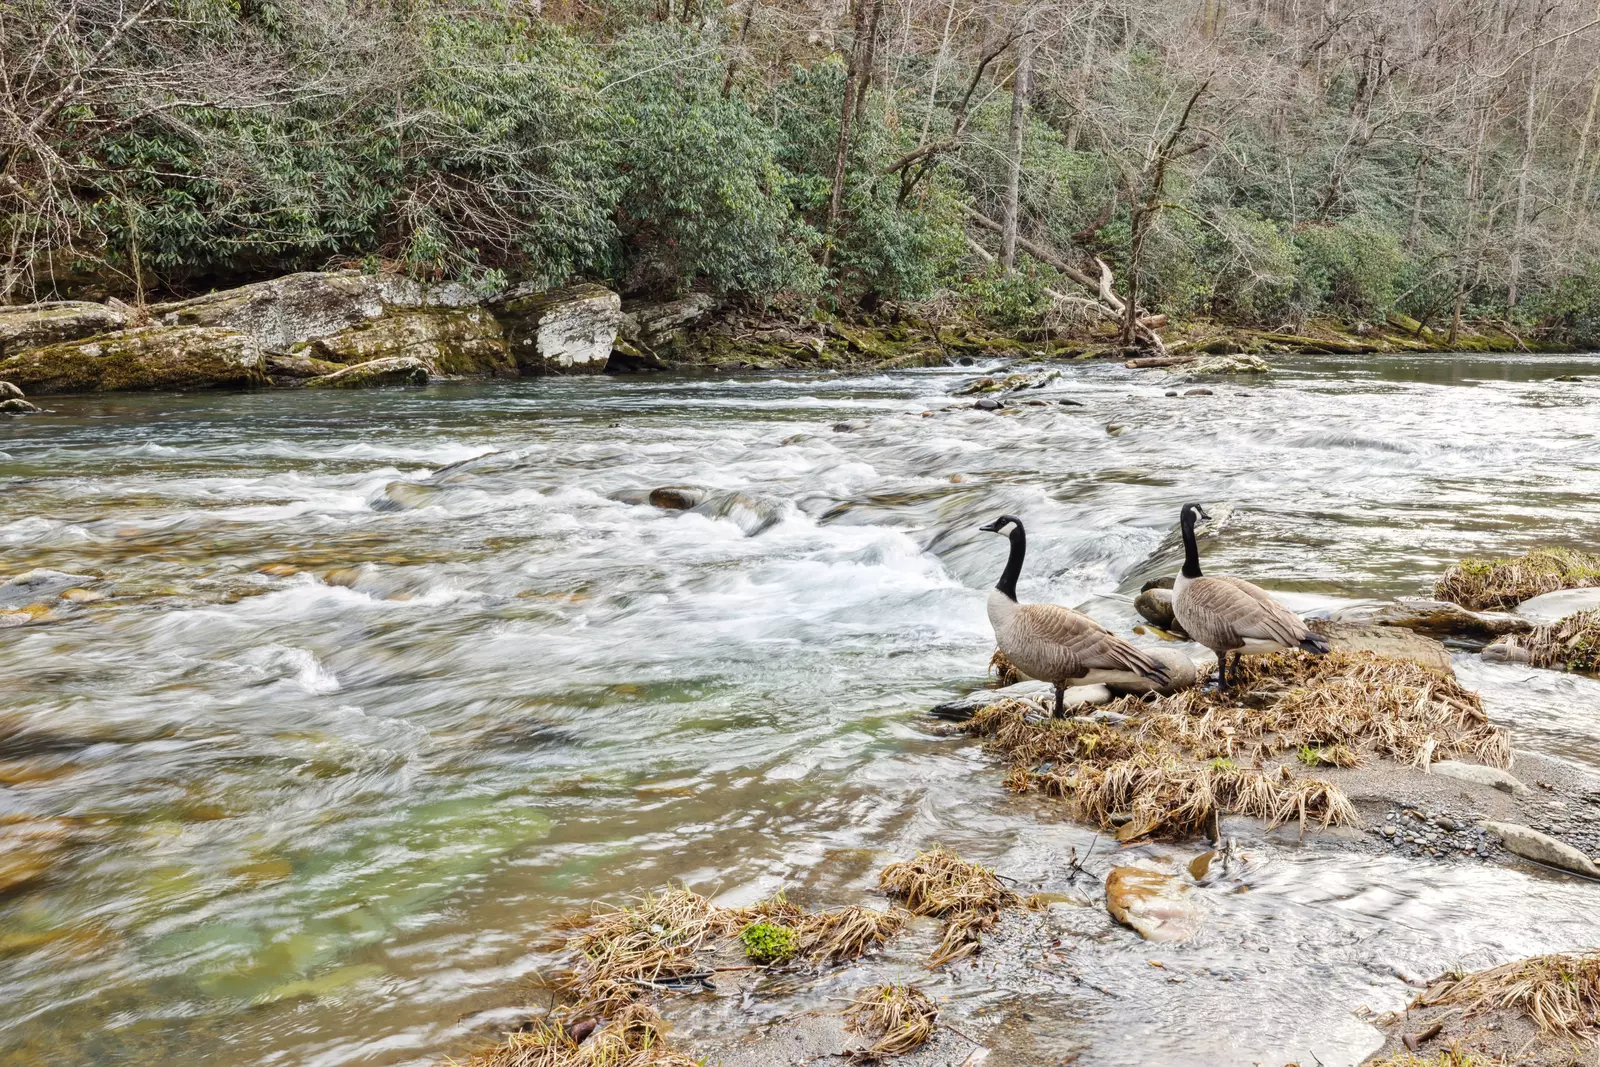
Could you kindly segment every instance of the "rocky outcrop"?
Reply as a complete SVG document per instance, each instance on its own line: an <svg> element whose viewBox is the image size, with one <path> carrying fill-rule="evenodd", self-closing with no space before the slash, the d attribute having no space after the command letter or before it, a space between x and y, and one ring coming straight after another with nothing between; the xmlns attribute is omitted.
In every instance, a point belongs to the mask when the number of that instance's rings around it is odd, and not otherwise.
<svg viewBox="0 0 1600 1067"><path fill-rule="evenodd" d="M1141 868L1124 866L1111 869L1106 882L1106 908L1114 920L1135 930L1146 940L1161 943L1183 942L1197 933L1204 915L1204 911L1191 886L1176 877Z"/></svg>
<svg viewBox="0 0 1600 1067"><path fill-rule="evenodd" d="M90 302L65 301L12 306L0 306L0 359L27 349L73 341L122 328L126 324L123 313L105 305Z"/></svg>
<svg viewBox="0 0 1600 1067"><path fill-rule="evenodd" d="M526 374L600 373L605 369L621 324L620 299L616 293L599 285L582 285L549 292L517 292L490 305L504 330L517 366Z"/></svg>
<svg viewBox="0 0 1600 1067"><path fill-rule="evenodd" d="M293 354L270 354L265 357L267 372L276 384L297 385L308 379L333 374L345 369L345 365L297 353Z"/></svg>
<svg viewBox="0 0 1600 1067"><path fill-rule="evenodd" d="M155 326L96 336L85 340L34 348L0 360L0 378L22 385L30 394L168 389L177 390L254 387L268 384L261 349L250 336L231 329L197 326L163 327Z"/></svg>
<svg viewBox="0 0 1600 1067"><path fill-rule="evenodd" d="M1411 662L1449 676L1453 676L1453 668L1448 650L1440 642L1407 629L1385 626L1370 626L1325 620L1308 620L1308 628L1328 639L1332 648L1365 651L1389 658Z"/></svg>
<svg viewBox="0 0 1600 1067"><path fill-rule="evenodd" d="M157 322L169 325L223 327L246 333L265 351L287 351L295 344L333 335L398 309L469 307L478 301L471 289L458 284L426 285L406 277L346 271L301 273L181 301L152 306L150 312Z"/></svg>
<svg viewBox="0 0 1600 1067"><path fill-rule="evenodd" d="M681 330L696 323L716 307L717 301L708 293L692 293L678 300L663 302L633 304L622 314L619 324L619 336L631 342L653 349L671 343Z"/></svg>
<svg viewBox="0 0 1600 1067"><path fill-rule="evenodd" d="M352 389L420 385L426 384L430 378L428 368L422 360L410 355L372 360L347 367L334 373L311 379L306 382L307 388Z"/></svg>
<svg viewBox="0 0 1600 1067"><path fill-rule="evenodd" d="M388 357L414 357L425 363L432 375L517 377L518 372L499 322L483 308L396 311L329 336L297 345L290 353L336 364L357 364Z"/></svg>

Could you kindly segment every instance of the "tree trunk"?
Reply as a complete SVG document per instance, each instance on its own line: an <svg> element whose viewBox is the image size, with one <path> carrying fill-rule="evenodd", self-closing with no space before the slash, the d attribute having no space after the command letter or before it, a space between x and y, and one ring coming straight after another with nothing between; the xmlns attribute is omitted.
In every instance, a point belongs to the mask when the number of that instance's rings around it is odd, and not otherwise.
<svg viewBox="0 0 1600 1067"><path fill-rule="evenodd" d="M1528 202L1528 191L1536 137L1535 125L1538 75L1537 54L1533 53L1529 60L1528 85L1524 123L1524 140L1523 153L1518 179L1515 213L1511 243L1507 293L1508 310L1514 311L1518 303Z"/></svg>
<svg viewBox="0 0 1600 1067"><path fill-rule="evenodd" d="M1020 50L1018 65L1013 80L1013 92L1009 134L1007 182L1002 220L1003 228L1001 239L1000 265L1007 274L1014 270L1020 211L1020 185L1024 139L1029 95L1031 88L1031 47L1025 44Z"/></svg>
<svg viewBox="0 0 1600 1067"><path fill-rule="evenodd" d="M831 241L841 212L852 127L860 106L865 100L873 49L872 45L884 0L856 0L855 15L855 33L847 69L841 104L841 114L833 169L830 200L824 228L825 239L822 264L826 269L831 257Z"/></svg>

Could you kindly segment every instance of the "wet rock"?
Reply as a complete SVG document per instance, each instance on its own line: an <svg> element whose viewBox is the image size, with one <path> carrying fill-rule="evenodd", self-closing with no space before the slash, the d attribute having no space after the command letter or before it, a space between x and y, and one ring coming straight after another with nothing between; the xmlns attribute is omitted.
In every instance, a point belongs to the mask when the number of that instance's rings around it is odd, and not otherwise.
<svg viewBox="0 0 1600 1067"><path fill-rule="evenodd" d="M1030 680L993 690L977 690L965 696L938 705L929 712L938 718L954 721L970 720L979 710L1010 700L1030 700L1053 712L1054 706L1054 686L1045 682ZM1089 707L1110 702L1114 696L1106 686L1092 685L1068 688L1065 693L1064 704L1068 714L1076 714Z"/></svg>
<svg viewBox="0 0 1600 1067"><path fill-rule="evenodd" d="M1126 425L1114 423L1109 423L1105 426L1105 430L1108 435L1114 437L1121 436L1126 430Z"/></svg>
<svg viewBox="0 0 1600 1067"><path fill-rule="evenodd" d="M1600 878L1600 868L1583 852L1546 834L1527 826L1499 822L1485 821L1480 824L1483 829L1499 837L1508 851L1519 856L1553 867L1594 878Z"/></svg>
<svg viewBox="0 0 1600 1067"><path fill-rule="evenodd" d="M96 583L97 579L90 575L72 574L50 569L35 569L13 577L0 585L0 609L15 609L31 604L56 599L70 589L85 587Z"/></svg>
<svg viewBox="0 0 1600 1067"><path fill-rule="evenodd" d="M420 385L426 384L430 373L423 361L415 357L402 356L373 360L347 367L337 372L308 380L305 385L310 388L352 389Z"/></svg>
<svg viewBox="0 0 1600 1067"><path fill-rule="evenodd" d="M1081 407L1085 405L1078 401L1064 398L1057 401L1058 405L1062 406L1077 407Z"/></svg>
<svg viewBox="0 0 1600 1067"><path fill-rule="evenodd" d="M989 411L994 411L1001 410L1004 405L998 400L991 398L981 398L974 403L973 407L978 410Z"/></svg>
<svg viewBox="0 0 1600 1067"><path fill-rule="evenodd" d="M782 517L782 506L774 501L737 492L711 494L707 499L690 509L689 513L702 515L713 518L724 518L734 522L748 536L755 536L776 524Z"/></svg>
<svg viewBox="0 0 1600 1067"><path fill-rule="evenodd" d="M410 481L395 481L389 483L369 498L368 504L376 512L393 512L417 509L431 505L441 490L437 487Z"/></svg>
<svg viewBox="0 0 1600 1067"><path fill-rule="evenodd" d="M122 390L237 388L267 385L266 371L261 350L251 337L234 330L196 326L162 327L157 326L101 335L90 339L30 349L0 361L0 378L21 384L30 394L115 391Z"/></svg>
<svg viewBox="0 0 1600 1067"><path fill-rule="evenodd" d="M284 352L299 343L330 336L398 309L433 307L466 307L476 303L476 295L467 287L454 283L426 284L401 276L344 271L299 273L186 300L153 306L150 310L156 321L167 324L229 328L250 335L261 349Z"/></svg>
<svg viewBox="0 0 1600 1067"><path fill-rule="evenodd" d="M1439 641L1399 627L1371 626L1327 620L1308 620L1308 628L1325 637L1333 647L1365 651L1392 658L1411 662L1451 676L1453 671L1449 653Z"/></svg>
<svg viewBox="0 0 1600 1067"><path fill-rule="evenodd" d="M342 365L359 364L382 358L413 357L422 361L432 375L517 377L519 372L499 323L491 314L482 308L445 309L398 311L296 347L293 352L319 360Z"/></svg>
<svg viewBox="0 0 1600 1067"><path fill-rule="evenodd" d="M582 285L570 288L545 292L517 291L491 305L504 330L515 364L526 374L597 373L604 371L621 323L620 299L616 293L600 285Z"/></svg>
<svg viewBox="0 0 1600 1067"><path fill-rule="evenodd" d="M1171 589L1153 588L1142 591L1135 597L1134 608L1146 620L1166 630L1172 631L1176 628Z"/></svg>
<svg viewBox="0 0 1600 1067"><path fill-rule="evenodd" d="M1522 602L1515 609L1516 615L1536 624L1546 624L1559 621L1571 615L1600 608L1600 588L1582 588L1561 590L1541 595Z"/></svg>
<svg viewBox="0 0 1600 1067"><path fill-rule="evenodd" d="M1533 661L1531 650L1518 644L1511 643L1508 639L1503 639L1485 647L1480 654L1485 662L1494 663L1531 665Z"/></svg>
<svg viewBox="0 0 1600 1067"><path fill-rule="evenodd" d="M1159 943L1171 943L1187 940L1197 932L1204 916L1204 911L1191 886L1172 876L1141 868L1121 866L1111 869L1106 882L1106 908L1114 920L1133 929L1147 940Z"/></svg>
<svg viewBox="0 0 1600 1067"><path fill-rule="evenodd" d="M648 495L648 503L653 506L667 510L691 510L705 501L707 494L706 490L697 487L677 486L669 486L652 489Z"/></svg>
<svg viewBox="0 0 1600 1067"><path fill-rule="evenodd" d="M19 399L23 399L25 395L23 391L13 383L5 381L0 381L0 400Z"/></svg>
<svg viewBox="0 0 1600 1067"><path fill-rule="evenodd" d="M1210 396L1214 395L1212 390L1204 388L1194 388L1184 391L1183 396L1187 397Z"/></svg>
<svg viewBox="0 0 1600 1067"><path fill-rule="evenodd" d="M1270 365L1258 356L1248 355L1225 355L1203 358L1183 366L1185 376L1216 374L1265 373L1271 370Z"/></svg>
<svg viewBox="0 0 1600 1067"><path fill-rule="evenodd" d="M122 329L126 322L122 312L102 304L76 301L62 301L0 307L0 358L16 354L26 349L74 341Z"/></svg>
<svg viewBox="0 0 1600 1067"><path fill-rule="evenodd" d="M1427 769L1429 773L1491 787L1510 794L1521 795L1529 792L1527 786L1507 771L1493 767L1448 760L1431 763Z"/></svg>
<svg viewBox="0 0 1600 1067"><path fill-rule="evenodd" d="M307 379L332 374L344 369L344 365L326 360L312 357L300 352L295 354L268 354L265 358L266 371L273 379Z"/></svg>
<svg viewBox="0 0 1600 1067"><path fill-rule="evenodd" d="M26 415L40 412L40 408L25 399L11 398L0 401L0 414L15 415Z"/></svg>
<svg viewBox="0 0 1600 1067"><path fill-rule="evenodd" d="M1392 603L1358 605L1338 611L1332 616L1337 621L1366 623L1397 627L1435 636L1469 640L1488 641L1500 636L1528 632L1533 624L1520 616L1505 613L1472 611L1452 602L1422 597L1399 597Z"/></svg>
<svg viewBox="0 0 1600 1067"><path fill-rule="evenodd" d="M846 420L833 424L832 428L833 432L840 433L854 432L863 429L867 428L870 424L868 420L860 419Z"/></svg>

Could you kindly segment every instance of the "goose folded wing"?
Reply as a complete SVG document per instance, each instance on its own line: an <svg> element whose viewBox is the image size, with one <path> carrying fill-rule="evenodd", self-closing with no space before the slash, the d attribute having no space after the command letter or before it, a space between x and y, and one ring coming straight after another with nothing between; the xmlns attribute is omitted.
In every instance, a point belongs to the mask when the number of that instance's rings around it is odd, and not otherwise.
<svg viewBox="0 0 1600 1067"><path fill-rule="evenodd" d="M1165 678L1164 668L1129 642L1118 637L1084 614L1061 606L1037 604L1024 606L1018 613L1016 623L1018 637L1041 650L1048 648L1060 659L1063 677L1079 677L1093 670L1127 671L1155 678Z"/></svg>
<svg viewBox="0 0 1600 1067"><path fill-rule="evenodd" d="M1225 618L1236 636L1240 639L1270 641L1294 648L1310 633L1301 619L1254 584L1232 577L1204 579L1206 587L1200 600L1200 606Z"/></svg>

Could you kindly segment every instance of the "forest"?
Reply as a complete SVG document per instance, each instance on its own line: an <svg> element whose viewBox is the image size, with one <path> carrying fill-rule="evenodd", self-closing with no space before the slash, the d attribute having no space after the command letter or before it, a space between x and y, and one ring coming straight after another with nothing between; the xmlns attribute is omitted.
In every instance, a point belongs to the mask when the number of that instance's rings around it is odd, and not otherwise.
<svg viewBox="0 0 1600 1067"><path fill-rule="evenodd" d="M1155 315L1290 330L1317 316L1355 325L1400 314L1442 331L1477 321L1582 345L1600 342L1600 122L1600 9L1586 0L1429 0L1395 5L1338 0L750 0L395 0L0 0L0 301L189 293L296 270L367 266L485 286L599 280L631 295L708 290L745 306L869 313L883 301L915 303L999 325L1115 322L1130 342Z"/></svg>

